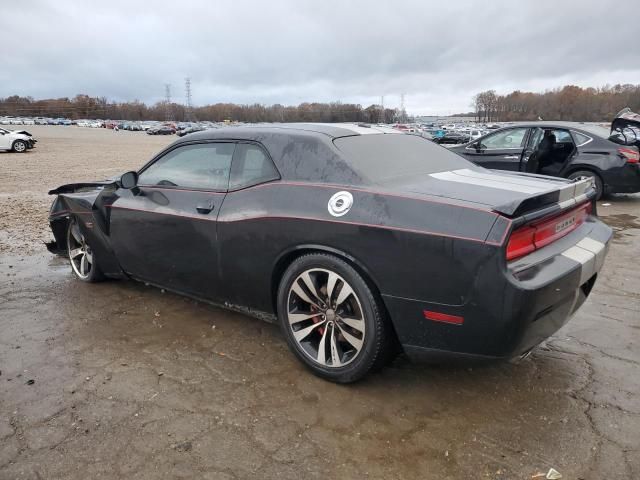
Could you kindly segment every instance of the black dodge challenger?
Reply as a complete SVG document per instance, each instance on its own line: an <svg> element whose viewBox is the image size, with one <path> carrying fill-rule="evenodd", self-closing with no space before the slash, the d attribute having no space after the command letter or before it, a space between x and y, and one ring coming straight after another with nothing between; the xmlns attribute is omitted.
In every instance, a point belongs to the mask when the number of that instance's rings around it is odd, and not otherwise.
<svg viewBox="0 0 640 480"><path fill-rule="evenodd" d="M127 172L115 180L65 185L49 192L56 195L49 216L55 240L48 248L68 256L74 274L83 281L128 277L256 316L279 320L291 350L316 374L335 382L353 382L390 359L400 348L411 357L438 358L453 356L502 359L523 355L559 329L586 299L602 266L613 232L596 217L592 179L567 180L530 174L488 171L425 139L389 129L359 125L296 124L229 128L193 133L173 143L136 172Z"/></svg>

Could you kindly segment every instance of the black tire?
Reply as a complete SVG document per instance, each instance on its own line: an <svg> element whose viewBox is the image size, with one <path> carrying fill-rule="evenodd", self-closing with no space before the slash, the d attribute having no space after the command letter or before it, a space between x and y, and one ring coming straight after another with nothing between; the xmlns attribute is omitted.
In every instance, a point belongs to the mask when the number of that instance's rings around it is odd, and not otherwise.
<svg viewBox="0 0 640 480"><path fill-rule="evenodd" d="M371 290L359 273L346 262L332 255L321 253L305 254L293 261L285 271L280 282L277 299L278 318L289 347L299 360L317 376L338 383L350 383L361 379L371 371L379 368L392 358L388 353L393 344L394 334L386 320L381 302ZM301 299L293 290L294 282L298 282L305 273L316 275L315 280L316 292L325 296L321 306L330 308L323 311L326 315ZM306 312L298 313L298 303L306 304L312 310L313 319L290 323L290 315L299 315L306 316ZM338 278L332 288L333 294L322 283L322 277L331 274ZM348 319L354 315L361 317L358 321L363 331L352 329L342 317ZM349 333L355 333L352 339L361 334L359 351L349 342L345 330ZM297 340L294 336L294 328L297 333L312 327L311 332L302 340ZM351 294L339 304L331 305L340 301L343 289L351 287ZM321 351L330 353L323 364L319 363L321 349L320 345L326 346ZM335 350L337 361L333 360L333 339L339 347ZM313 350L313 336L317 342L317 348ZM297 289L305 282L297 284ZM328 290L331 298L326 298ZM358 314L353 313L353 308L357 310Z"/></svg>
<svg viewBox="0 0 640 480"><path fill-rule="evenodd" d="M97 263L97 258L95 253L87 242L85 237L80 230L76 219L72 218L69 222L67 230L66 240L67 244L67 253L72 271L76 278L84 282L93 283L103 281L105 278Z"/></svg>
<svg viewBox="0 0 640 480"><path fill-rule="evenodd" d="M24 153L27 151L28 147L27 143L25 141L21 140L15 140L12 146L12 150L17 153Z"/></svg>
<svg viewBox="0 0 640 480"><path fill-rule="evenodd" d="M596 173L592 171L588 170L579 170L573 172L569 174L567 178L571 180L576 179L582 177L588 177L593 178L597 194L596 199L597 200L601 199L604 194L604 185L602 180L600 176Z"/></svg>

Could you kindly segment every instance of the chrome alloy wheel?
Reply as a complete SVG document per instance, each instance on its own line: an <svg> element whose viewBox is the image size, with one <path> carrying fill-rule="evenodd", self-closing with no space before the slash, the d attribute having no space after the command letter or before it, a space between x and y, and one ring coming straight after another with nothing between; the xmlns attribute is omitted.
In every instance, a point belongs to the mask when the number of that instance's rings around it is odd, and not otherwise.
<svg viewBox="0 0 640 480"><path fill-rule="evenodd" d="M83 279L87 279L92 271L93 265L93 255L91 249L87 243L85 238L82 234L76 221L73 219L68 232L67 238L68 254L71 265L76 275Z"/></svg>
<svg viewBox="0 0 640 480"><path fill-rule="evenodd" d="M318 268L313 268L305 271L296 278L289 289L287 314L290 328L294 338L303 352L316 363L324 367L335 368L345 366L354 360L363 348L365 336L365 320L360 300L353 289L341 276L330 270Z"/></svg>

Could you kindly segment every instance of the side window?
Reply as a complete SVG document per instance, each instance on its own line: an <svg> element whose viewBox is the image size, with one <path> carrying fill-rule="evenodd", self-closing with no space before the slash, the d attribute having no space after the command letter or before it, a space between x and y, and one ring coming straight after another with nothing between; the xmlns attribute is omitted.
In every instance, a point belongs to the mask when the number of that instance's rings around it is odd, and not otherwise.
<svg viewBox="0 0 640 480"><path fill-rule="evenodd" d="M573 143L572 137L571 136L569 132L565 130L553 130L553 134L555 135L556 143Z"/></svg>
<svg viewBox="0 0 640 480"><path fill-rule="evenodd" d="M279 175L273 164L262 148L252 144L238 144L234 156L229 188L233 189L262 183L279 178Z"/></svg>
<svg viewBox="0 0 640 480"><path fill-rule="evenodd" d="M589 136L582 134L578 132L572 131L573 136L575 140L576 145L580 146L585 144L588 143L591 139Z"/></svg>
<svg viewBox="0 0 640 480"><path fill-rule="evenodd" d="M524 139L528 128L515 128L504 131L498 132L486 138L482 141L483 146L488 149L523 148Z"/></svg>
<svg viewBox="0 0 640 480"><path fill-rule="evenodd" d="M160 185L212 190L227 190L231 163L235 147L235 143L208 143L202 144L188 145L174 149L156 161L139 175L139 185Z"/></svg>

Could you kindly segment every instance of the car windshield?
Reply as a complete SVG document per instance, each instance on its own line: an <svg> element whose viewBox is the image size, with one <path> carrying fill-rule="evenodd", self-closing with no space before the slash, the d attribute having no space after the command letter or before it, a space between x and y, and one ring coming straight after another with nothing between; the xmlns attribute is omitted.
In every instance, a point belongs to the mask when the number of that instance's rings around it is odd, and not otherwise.
<svg viewBox="0 0 640 480"><path fill-rule="evenodd" d="M434 173L451 170L466 168L474 168L472 164L460 156L424 138L414 135L396 135L378 134L343 137L334 140L335 146L343 153L345 158L361 177L375 183L394 178Z"/></svg>

